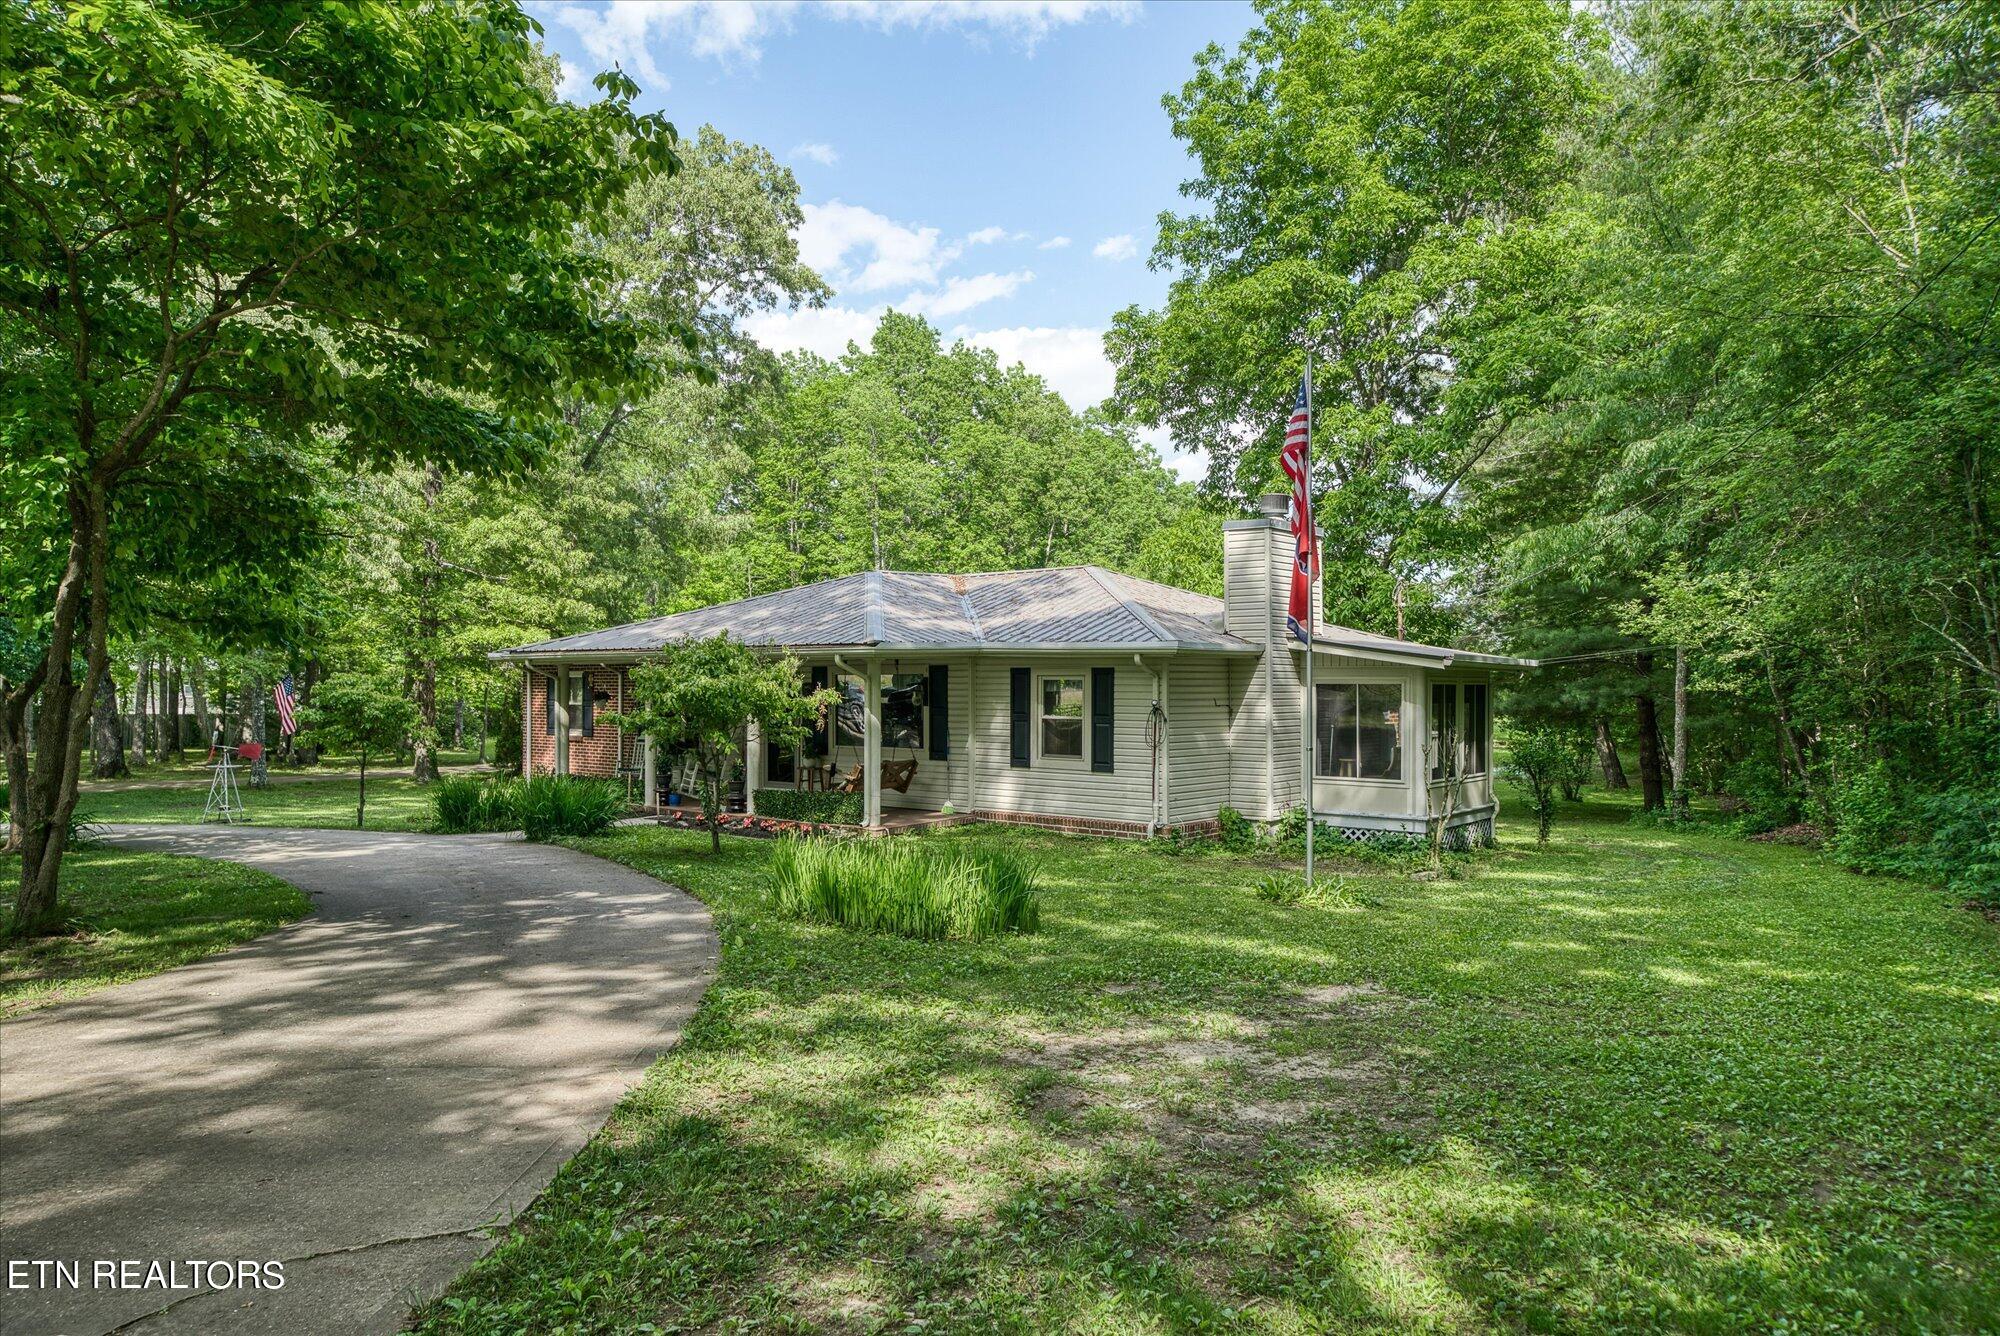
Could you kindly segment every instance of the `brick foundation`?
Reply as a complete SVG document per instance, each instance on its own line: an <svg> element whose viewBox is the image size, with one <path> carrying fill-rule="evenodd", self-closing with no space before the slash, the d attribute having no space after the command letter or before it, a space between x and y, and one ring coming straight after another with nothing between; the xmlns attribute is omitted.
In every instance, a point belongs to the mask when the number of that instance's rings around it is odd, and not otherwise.
<svg viewBox="0 0 2000 1336"><path fill-rule="evenodd" d="M1031 813L976 810L969 814L974 821L1035 826L1064 833L1119 838L1144 838L1147 833L1146 823L1096 818L1066 817ZM1213 835L1219 831L1218 824L1213 818L1182 823L1178 827L1161 824L1154 827L1155 835L1163 835L1177 829L1185 835Z"/></svg>

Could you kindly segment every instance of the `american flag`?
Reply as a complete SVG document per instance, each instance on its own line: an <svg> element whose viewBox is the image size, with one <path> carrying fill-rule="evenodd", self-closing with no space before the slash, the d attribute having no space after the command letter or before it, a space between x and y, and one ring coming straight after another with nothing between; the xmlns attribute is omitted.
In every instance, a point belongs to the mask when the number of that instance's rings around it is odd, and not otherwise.
<svg viewBox="0 0 2000 1336"><path fill-rule="evenodd" d="M296 694L292 677L288 674L272 688L280 720L280 728L281 736L290 736L296 733L297 727L295 716Z"/></svg>
<svg viewBox="0 0 2000 1336"><path fill-rule="evenodd" d="M1291 484L1290 522L1295 544L1295 556L1288 610L1288 626L1293 635L1308 644L1312 582L1321 573L1310 490L1310 410L1307 384L1302 381L1292 414L1288 422L1279 461Z"/></svg>

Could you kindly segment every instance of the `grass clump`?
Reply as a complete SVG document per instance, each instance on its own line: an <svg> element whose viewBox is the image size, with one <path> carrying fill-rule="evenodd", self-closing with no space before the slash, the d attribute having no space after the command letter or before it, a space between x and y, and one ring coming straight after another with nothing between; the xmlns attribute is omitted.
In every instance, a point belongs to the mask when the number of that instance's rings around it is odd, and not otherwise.
<svg viewBox="0 0 2000 1336"><path fill-rule="evenodd" d="M545 842L557 839L585 837L601 833L624 814L629 805L623 787L614 781L570 776L541 775L519 782L518 801L520 828L530 841Z"/></svg>
<svg viewBox="0 0 2000 1336"><path fill-rule="evenodd" d="M776 912L792 917L928 940L983 940L1009 931L1032 932L1039 927L1039 903L1033 867L1015 851L998 848L946 848L915 840L787 840L781 842L773 855L770 901Z"/></svg>
<svg viewBox="0 0 2000 1336"><path fill-rule="evenodd" d="M433 810L433 828L439 832L455 834L507 831L521 829L522 781L515 779L483 780L475 776L454 776L438 780L432 785L430 794Z"/></svg>
<svg viewBox="0 0 2000 1336"><path fill-rule="evenodd" d="M1345 876L1321 876L1308 883L1302 874L1291 872L1271 872L1261 877L1255 889L1259 899L1278 906L1330 910L1358 909L1377 903L1357 893Z"/></svg>

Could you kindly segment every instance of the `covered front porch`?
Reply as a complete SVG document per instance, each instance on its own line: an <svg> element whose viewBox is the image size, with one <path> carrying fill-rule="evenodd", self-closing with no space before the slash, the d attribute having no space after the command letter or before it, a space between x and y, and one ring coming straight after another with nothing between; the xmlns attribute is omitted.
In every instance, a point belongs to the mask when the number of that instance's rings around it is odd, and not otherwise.
<svg viewBox="0 0 2000 1336"><path fill-rule="evenodd" d="M972 706L970 663L963 658L858 653L800 657L807 688L837 691L838 703L800 745L784 746L763 739L754 720L745 727L743 775L746 811L759 813L759 797L774 791L852 795L859 800L859 825L873 831L914 829L959 819L970 809L972 740L967 724Z"/></svg>

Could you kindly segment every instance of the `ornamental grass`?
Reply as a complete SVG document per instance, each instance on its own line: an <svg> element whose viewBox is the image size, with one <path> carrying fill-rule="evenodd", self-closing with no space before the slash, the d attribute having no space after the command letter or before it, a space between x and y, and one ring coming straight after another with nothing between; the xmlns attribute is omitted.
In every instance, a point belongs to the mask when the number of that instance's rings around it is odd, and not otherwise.
<svg viewBox="0 0 2000 1336"><path fill-rule="evenodd" d="M770 902L777 911L791 917L926 940L982 940L1008 932L1033 932L1038 928L1039 908L1034 868L1017 853L999 848L940 847L918 839L783 839L773 854Z"/></svg>

